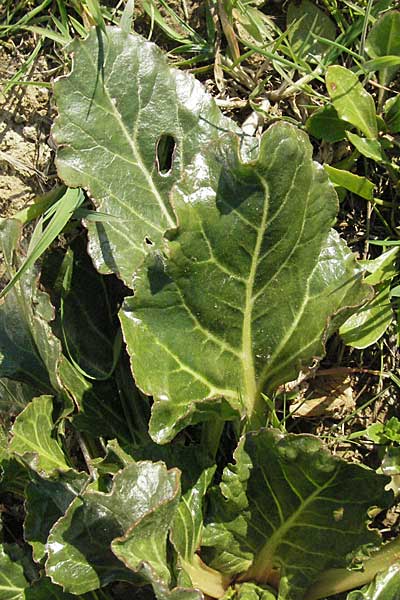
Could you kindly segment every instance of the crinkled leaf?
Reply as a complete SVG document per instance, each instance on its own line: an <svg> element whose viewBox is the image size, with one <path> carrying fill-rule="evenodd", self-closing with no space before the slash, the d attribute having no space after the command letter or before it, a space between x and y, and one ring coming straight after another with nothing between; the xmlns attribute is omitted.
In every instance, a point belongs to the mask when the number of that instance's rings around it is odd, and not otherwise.
<svg viewBox="0 0 400 600"><path fill-rule="evenodd" d="M306 125L306 129L310 134L318 139L325 140L332 143L340 141L346 138L346 131L349 127L349 124L345 121L339 118L336 110L332 105L327 105L313 113L307 120Z"/></svg>
<svg viewBox="0 0 400 600"><path fill-rule="evenodd" d="M323 169L312 161L312 149L307 137L292 125L280 123L271 127L262 138L258 159L246 165L239 160L235 140L228 138L216 152L210 151L207 158L198 155L175 192L174 203L180 226L169 233L165 257L158 255L149 258L135 277L135 295L125 300L120 316L137 385L155 399L150 426L150 434L159 443L166 442L188 423L213 418L212 410L219 411L222 397L236 410L250 418L262 403L261 393L296 377L300 368L324 353L323 340L329 319L342 308L360 304L370 292L360 282L360 273L351 253L331 228L337 212L337 197Z"/></svg>
<svg viewBox="0 0 400 600"><path fill-rule="evenodd" d="M378 133L374 100L370 94L365 90L355 74L344 67L335 65L328 67L326 75L326 84L332 103L340 118L357 128L369 138L376 138Z"/></svg>
<svg viewBox="0 0 400 600"><path fill-rule="evenodd" d="M338 169L326 164L324 167L331 181L335 186L339 186L366 199L371 200L373 199L374 184L365 177L357 175L346 170Z"/></svg>
<svg viewBox="0 0 400 600"><path fill-rule="evenodd" d="M24 575L22 566L21 566L16 562L12 561L8 555L4 551L3 547L0 544L0 600L23 600L24 596L24 590L27 585L27 581Z"/></svg>
<svg viewBox="0 0 400 600"><path fill-rule="evenodd" d="M57 478L47 479L37 476L32 478L25 492L25 504L26 516L24 524L24 538L33 547L33 556L36 561L40 561L45 555L45 545L51 528L58 519L62 517L73 500L82 491L88 480L88 476L84 473L78 473L74 471L60 474Z"/></svg>
<svg viewBox="0 0 400 600"><path fill-rule="evenodd" d="M51 475L59 471L67 471L71 468L63 451L60 445L56 439L52 437L54 426L52 418L53 404L51 396L42 396L34 399L20 414L15 421L12 430L12 439L9 446L9 451L19 456L23 457L26 463L34 470L43 475Z"/></svg>
<svg viewBox="0 0 400 600"><path fill-rule="evenodd" d="M64 516L55 524L49 536L47 547L49 557L46 564L46 572L56 584L62 585L65 590L75 594L85 593L117 580L138 582L142 580L119 560L111 550L111 544L114 539L124 536L133 525L154 512L167 500L179 495L179 473L175 470L167 471L164 465L160 463L143 462L130 464L115 476L111 493L105 493L88 490L72 503Z"/></svg>
<svg viewBox="0 0 400 600"><path fill-rule="evenodd" d="M225 469L220 487L220 496L215 499L214 514L206 530L202 543L213 548L209 556L213 567L231 572L237 564L248 565L240 579L264 583L279 581L279 599L284 600L299 600L318 574L328 569L346 566L346 555L358 549L360 545L379 542L379 534L367 528L367 513L371 506L387 507L391 495L383 490L387 479L359 465L348 463L331 455L316 437L305 435L283 434L276 430L260 430L243 437L234 456L236 462Z"/></svg>
<svg viewBox="0 0 400 600"><path fill-rule="evenodd" d="M388 56L400 56L400 11L391 11L385 13L371 28L367 37L365 47L366 51L371 58L376 58ZM391 81L400 67L400 65L386 68L380 71L379 75L380 83L385 86Z"/></svg>
<svg viewBox="0 0 400 600"><path fill-rule="evenodd" d="M276 596L274 592L267 586L261 586L254 583L247 582L237 585L234 594L230 588L223 600L276 600Z"/></svg>
<svg viewBox="0 0 400 600"><path fill-rule="evenodd" d="M336 36L336 27L334 21L330 18L326 12L322 10L310 0L302 0L299 2L290 2L288 7L287 16L287 27L290 27L289 38L293 53L299 58L320 58L325 55L328 47L326 44L318 40L315 36L323 37L330 40L334 40Z"/></svg>
<svg viewBox="0 0 400 600"><path fill-rule="evenodd" d="M100 211L112 215L108 222L88 223L90 240L89 249L97 268L102 271L120 274L128 286L132 286L132 274L142 261L149 243L160 245L164 231L176 223L169 201L170 190L200 146L218 138L222 129L235 127L232 122L222 116L214 101L190 74L170 68L158 47L140 37L114 28L108 28L106 35L93 30L85 41L74 42L74 67L71 75L58 81L55 87L59 116L53 134L60 147L57 162L59 176L72 187L81 186L88 189ZM171 169L163 168L162 157L158 156L158 144L170 136L176 144L171 159Z"/></svg>
<svg viewBox="0 0 400 600"><path fill-rule="evenodd" d="M167 589L171 582L171 576L167 560L167 537L179 500L178 489L168 481L168 487L164 486L161 477L158 483L161 492L153 504L153 509L142 516L122 537L115 539L112 543L112 549L115 555L130 569L140 574L151 583L161 582ZM170 475L166 470L163 475L166 480L170 479Z"/></svg>

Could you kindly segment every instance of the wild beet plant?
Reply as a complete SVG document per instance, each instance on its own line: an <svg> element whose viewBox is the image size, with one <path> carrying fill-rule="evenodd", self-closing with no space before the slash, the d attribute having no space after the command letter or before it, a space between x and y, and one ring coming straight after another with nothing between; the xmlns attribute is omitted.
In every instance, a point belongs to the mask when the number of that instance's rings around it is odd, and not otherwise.
<svg viewBox="0 0 400 600"><path fill-rule="evenodd" d="M396 563L397 541L385 545L371 524L372 508L386 509L393 502L392 493L384 490L389 478L332 455L316 437L267 427L266 397L324 355L324 342L372 294L353 255L333 228L338 208L337 195L323 168L314 162L307 134L285 122L274 123L258 141L244 135L235 123L222 115L213 100L192 76L169 67L159 48L139 37L117 28L93 30L85 41L74 42L74 70L54 86L59 114L52 134L58 145L57 172L68 187L85 189L91 207L72 191L72 216L83 221L87 231L71 226L68 246L44 254L40 272L30 263L6 296L0 314L1 373L7 398L18 398L25 407L14 422L10 443L1 437L2 489L25 499L24 539L33 556L29 572L6 536L0 556L0 584L24 597L30 594L113 598L136 593L155 595L159 599L243 598L318 599L370 583L378 572L388 587L399 578ZM21 260L21 222L12 219L1 224L2 249L11 276Z"/></svg>

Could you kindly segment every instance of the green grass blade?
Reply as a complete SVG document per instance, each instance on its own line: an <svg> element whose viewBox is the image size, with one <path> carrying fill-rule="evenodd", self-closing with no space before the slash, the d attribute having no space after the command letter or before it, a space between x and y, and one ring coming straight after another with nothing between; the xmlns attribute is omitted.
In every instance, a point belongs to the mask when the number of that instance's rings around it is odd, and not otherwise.
<svg viewBox="0 0 400 600"><path fill-rule="evenodd" d="M68 222L74 212L82 203L84 198L81 190L77 189L68 189L62 197L49 209L53 209L54 215L35 245L31 249L26 259L11 280L0 293L0 299L6 295L19 280L23 275L40 257L60 233Z"/></svg>

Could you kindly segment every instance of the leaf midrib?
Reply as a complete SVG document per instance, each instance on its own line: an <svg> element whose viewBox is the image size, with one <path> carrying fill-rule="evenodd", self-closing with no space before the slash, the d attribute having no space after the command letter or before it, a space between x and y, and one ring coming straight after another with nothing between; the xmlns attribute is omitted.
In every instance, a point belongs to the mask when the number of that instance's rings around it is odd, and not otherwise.
<svg viewBox="0 0 400 600"><path fill-rule="evenodd" d="M120 114L113 103L109 93L108 88L104 85L104 93L110 105L112 114L113 114L118 125L123 134L126 139L139 168L143 174L145 179L149 186L149 189L157 201L169 227L174 227L176 224L168 211L163 199L158 191L150 174L143 162L141 156L127 130ZM83 43L81 47L85 53L95 73L97 73L97 68L92 59L92 57Z"/></svg>
<svg viewBox="0 0 400 600"><path fill-rule="evenodd" d="M330 486L333 481L337 478L337 469L335 469L333 474L323 485L316 487L313 493L300 503L299 507L293 512L291 516L286 519L275 531L259 552L252 566L246 575L246 580L250 577L262 582L267 582L269 576L271 571L274 566L273 561L278 547L283 540L286 534L297 521L303 512L324 490ZM266 478L263 467L260 467L264 477Z"/></svg>
<svg viewBox="0 0 400 600"><path fill-rule="evenodd" d="M265 199L263 205L263 211L261 223L257 231L256 243L252 257L249 275L246 285L245 305L242 332L242 356L244 383L244 396L243 400L249 420L254 413L257 397L257 388L255 366L252 345L252 323L253 301L253 293L260 252L265 231L269 208L269 191L266 181L260 176L260 182L264 191Z"/></svg>

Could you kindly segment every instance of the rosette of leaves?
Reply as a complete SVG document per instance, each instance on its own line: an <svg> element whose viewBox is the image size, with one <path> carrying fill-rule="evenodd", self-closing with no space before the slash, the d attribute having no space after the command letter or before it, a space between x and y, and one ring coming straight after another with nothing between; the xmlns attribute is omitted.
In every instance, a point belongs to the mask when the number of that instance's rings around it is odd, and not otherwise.
<svg viewBox="0 0 400 600"><path fill-rule="evenodd" d="M0 584L17 598L45 595L93 597L137 593L136 586L161 600L201 600L202 596L268 600L277 593L282 600L299 600L326 570L345 569L360 546L379 543L380 537L367 527L370 506L386 507L392 496L383 490L388 478L332 457L316 438L266 430L262 392L270 392L324 354L324 341L371 293L352 254L332 228L337 212L337 196L323 169L312 160L312 148L305 133L281 122L266 130L258 146L222 115L204 88L189 75L170 68L158 48L139 37L111 27L104 32L93 31L86 40L75 43L73 72L55 84L59 115L54 134L59 146L57 169L67 185L85 188L99 212L86 213L90 256L100 274L113 273L124 281L109 311L110 289L85 257L82 244L74 244L63 254L55 292L55 313L46 293L39 294L46 314L32 301L0 306L1 362L5 376L22 380L30 364L40 366L45 384L14 422L10 443L3 442L0 456L2 483L9 481L9 460L16 460L26 476L22 493L25 499L24 540L33 551L38 582L26 578L19 560L12 560L5 543L0 551ZM224 420L235 420L235 432L245 429L231 465L225 466L220 486L213 486L216 454ZM7 327L7 311L14 309L14 324L23 312L21 339L27 351L11 368L5 357L8 343L16 356L16 338ZM125 362L115 316L124 295L119 317L137 388ZM47 357L45 331L54 347L55 359ZM204 422L204 426L186 432L169 443L185 427ZM153 399L148 438L147 396ZM41 291L36 277L31 286L33 299ZM79 450L72 450L69 436L80 441ZM97 350L91 356L88 329Z"/></svg>

